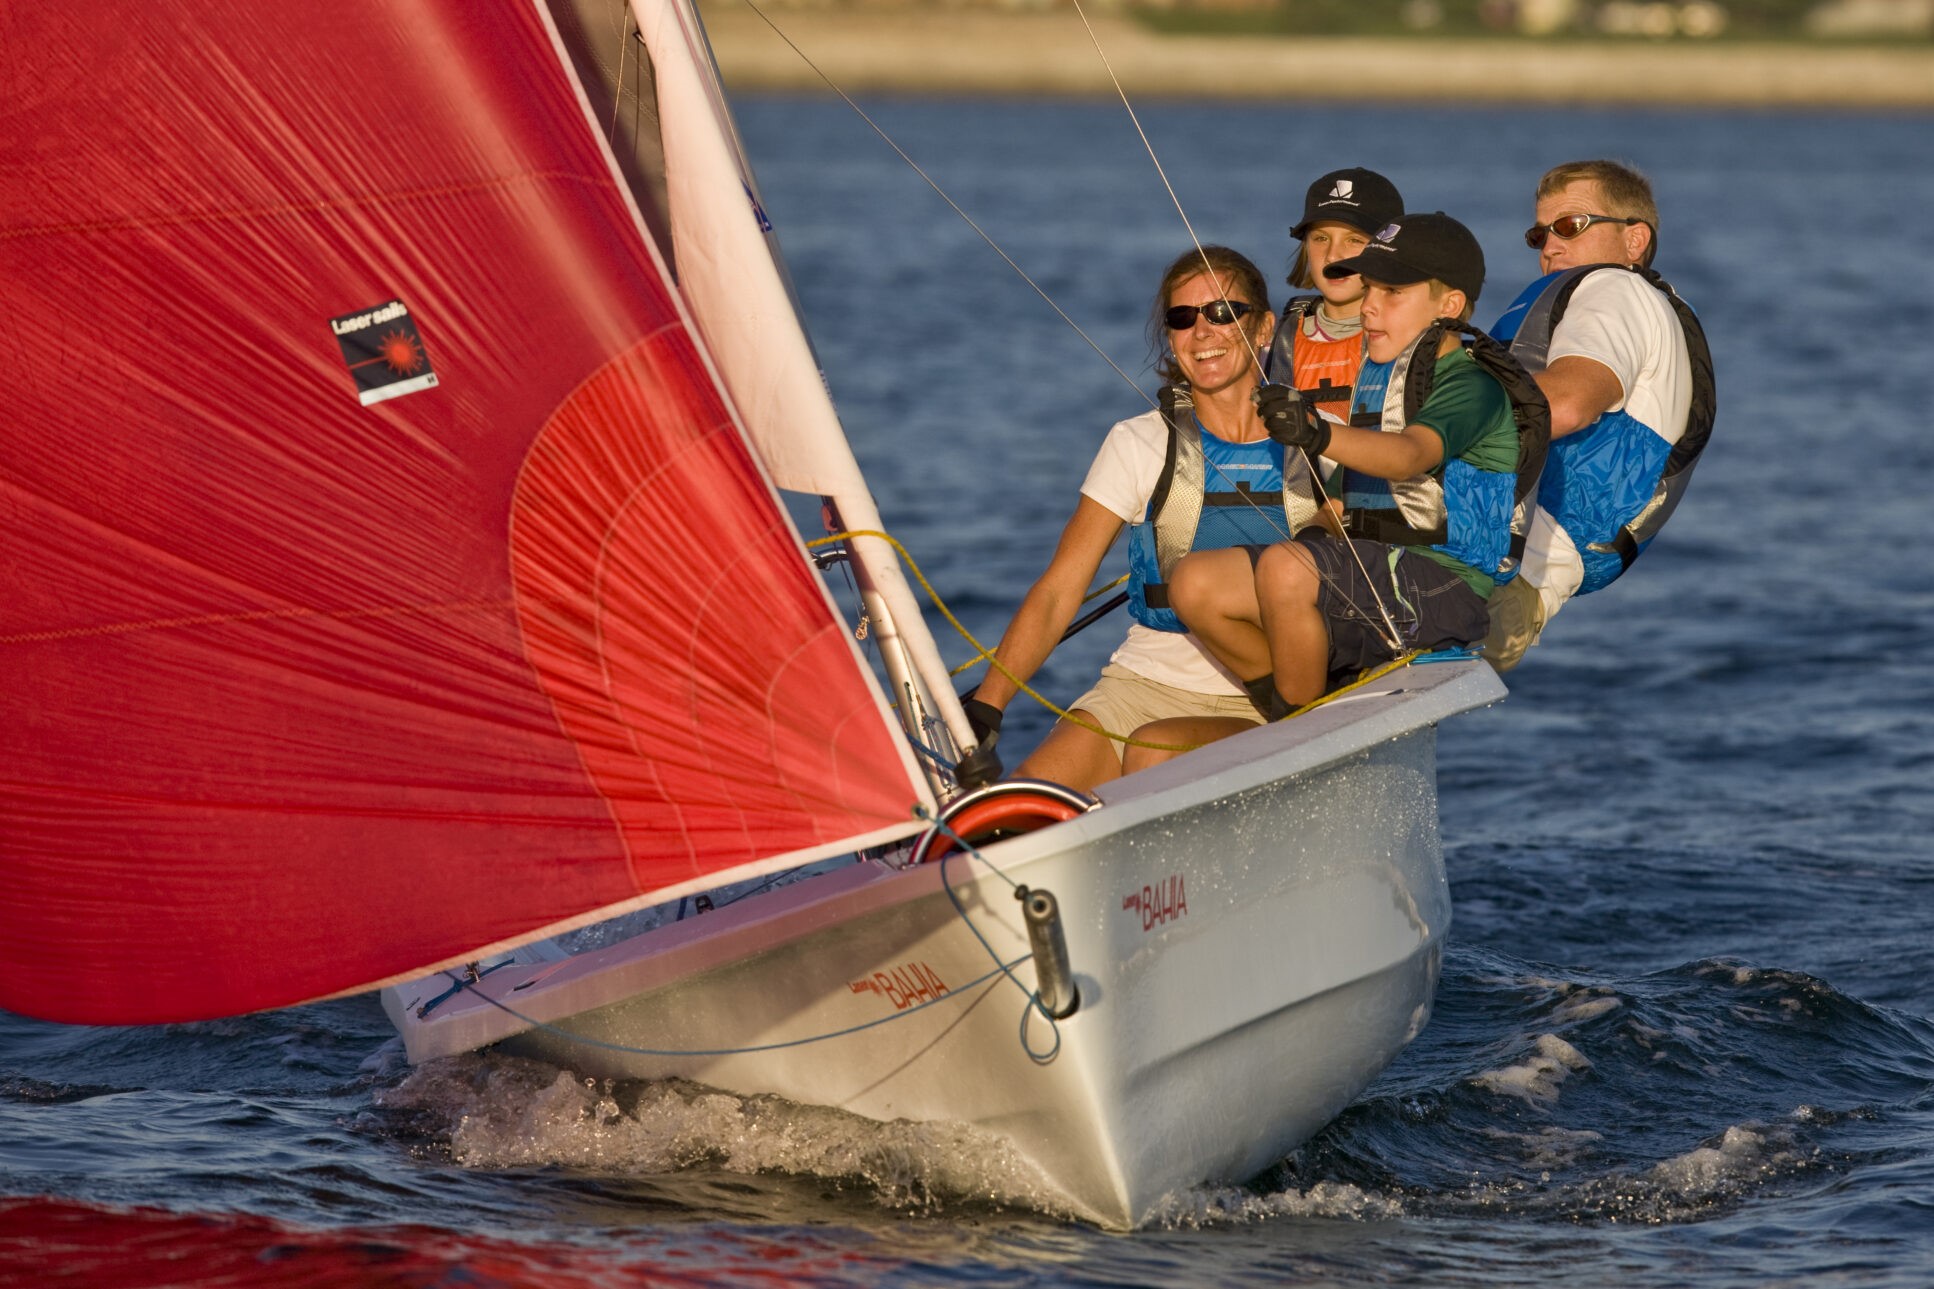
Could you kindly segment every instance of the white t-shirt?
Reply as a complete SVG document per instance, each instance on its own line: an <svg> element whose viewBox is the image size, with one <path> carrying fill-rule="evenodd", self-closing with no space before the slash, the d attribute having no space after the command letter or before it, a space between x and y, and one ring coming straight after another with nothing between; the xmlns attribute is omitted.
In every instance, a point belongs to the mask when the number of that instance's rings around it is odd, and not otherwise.
<svg viewBox="0 0 1934 1289"><path fill-rule="evenodd" d="M1141 524L1166 460L1167 429L1157 410L1115 424L1108 434L1083 483L1081 493L1131 525ZM1243 692L1236 678L1216 661L1193 635L1155 630L1132 622L1126 638L1111 657L1111 661L1157 683L1196 693L1237 695Z"/></svg>
<svg viewBox="0 0 1934 1289"><path fill-rule="evenodd" d="M1578 284L1552 337L1547 362L1568 356L1582 356L1603 364L1617 376L1624 396L1608 410L1624 411L1673 444L1684 434L1692 390L1690 364L1680 324L1665 295L1635 272L1599 272L1588 275Z"/></svg>
<svg viewBox="0 0 1934 1289"><path fill-rule="evenodd" d="M1692 391L1690 364L1680 324L1665 295L1635 272L1600 272L1587 275L1577 286L1551 339L1547 361L1577 355L1605 365L1619 381L1623 396L1606 413L1623 412L1669 444L1676 443L1685 431ZM1546 618L1554 616L1583 582L1584 564L1572 537L1541 508L1535 513L1528 531L1522 575L1539 590Z"/></svg>

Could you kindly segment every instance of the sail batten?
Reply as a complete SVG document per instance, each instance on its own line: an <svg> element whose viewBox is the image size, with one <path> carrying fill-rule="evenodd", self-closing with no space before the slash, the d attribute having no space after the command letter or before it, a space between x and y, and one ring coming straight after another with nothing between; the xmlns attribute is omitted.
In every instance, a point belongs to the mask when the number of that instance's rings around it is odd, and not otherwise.
<svg viewBox="0 0 1934 1289"><path fill-rule="evenodd" d="M544 13L525 0L349 0L320 12L235 0L13 9L0 19L0 114L0 352L11 382L0 452L0 666L0 1007L58 1020L130 1024L220 1016L337 994L673 893L904 834L927 791L781 507L612 163Z"/></svg>

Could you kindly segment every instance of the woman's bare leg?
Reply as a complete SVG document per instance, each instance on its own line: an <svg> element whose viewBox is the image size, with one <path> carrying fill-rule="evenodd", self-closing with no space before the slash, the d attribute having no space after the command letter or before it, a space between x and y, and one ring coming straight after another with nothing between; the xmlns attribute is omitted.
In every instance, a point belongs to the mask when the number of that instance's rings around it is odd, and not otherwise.
<svg viewBox="0 0 1934 1289"><path fill-rule="evenodd" d="M1246 680L1269 673L1273 663L1258 604L1256 585L1247 551L1237 548L1192 552L1177 563L1169 579L1170 606L1202 644L1236 676Z"/></svg>
<svg viewBox="0 0 1934 1289"><path fill-rule="evenodd" d="M1041 745L1016 768L1011 777L1045 779L1083 792L1119 777L1123 771L1117 743L1093 731L1064 719L1057 722ZM1069 714L1096 725L1100 724L1091 713L1079 709Z"/></svg>
<svg viewBox="0 0 1934 1289"><path fill-rule="evenodd" d="M1254 583L1278 692L1289 703L1300 706L1322 696L1328 676L1329 630L1318 608L1319 576L1309 555L1293 543L1281 543L1263 552L1256 566Z"/></svg>
<svg viewBox="0 0 1934 1289"><path fill-rule="evenodd" d="M1167 748L1142 747L1132 743L1125 746L1122 773L1128 774L1166 762L1197 746L1213 742L1256 727L1256 722L1234 717L1177 717L1150 722L1135 730L1132 737L1138 742L1178 745Z"/></svg>

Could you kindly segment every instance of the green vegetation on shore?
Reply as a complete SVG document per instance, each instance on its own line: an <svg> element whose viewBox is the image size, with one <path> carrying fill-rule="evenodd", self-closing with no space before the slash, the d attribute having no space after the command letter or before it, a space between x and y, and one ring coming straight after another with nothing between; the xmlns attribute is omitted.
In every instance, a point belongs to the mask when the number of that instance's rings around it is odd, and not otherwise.
<svg viewBox="0 0 1934 1289"><path fill-rule="evenodd" d="M1510 40L1601 41L1614 44L1732 42L1928 43L1934 39L1934 5L1922 0L1401 0L1371 4L1360 0L1129 0L1126 11L1145 27L1164 34L1395 37L1491 37Z"/></svg>

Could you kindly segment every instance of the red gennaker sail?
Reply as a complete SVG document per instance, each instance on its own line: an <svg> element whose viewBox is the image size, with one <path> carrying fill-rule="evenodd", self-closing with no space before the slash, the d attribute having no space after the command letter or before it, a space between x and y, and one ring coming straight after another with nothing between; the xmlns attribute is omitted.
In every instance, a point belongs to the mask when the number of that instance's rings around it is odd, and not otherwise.
<svg viewBox="0 0 1934 1289"><path fill-rule="evenodd" d="M753 452L546 10L526 0L353 0L322 6L261 2L8 6L0 21L0 725L0 1007L73 1023L169 1022L268 1008L360 988L637 903L909 831L926 790Z"/></svg>

